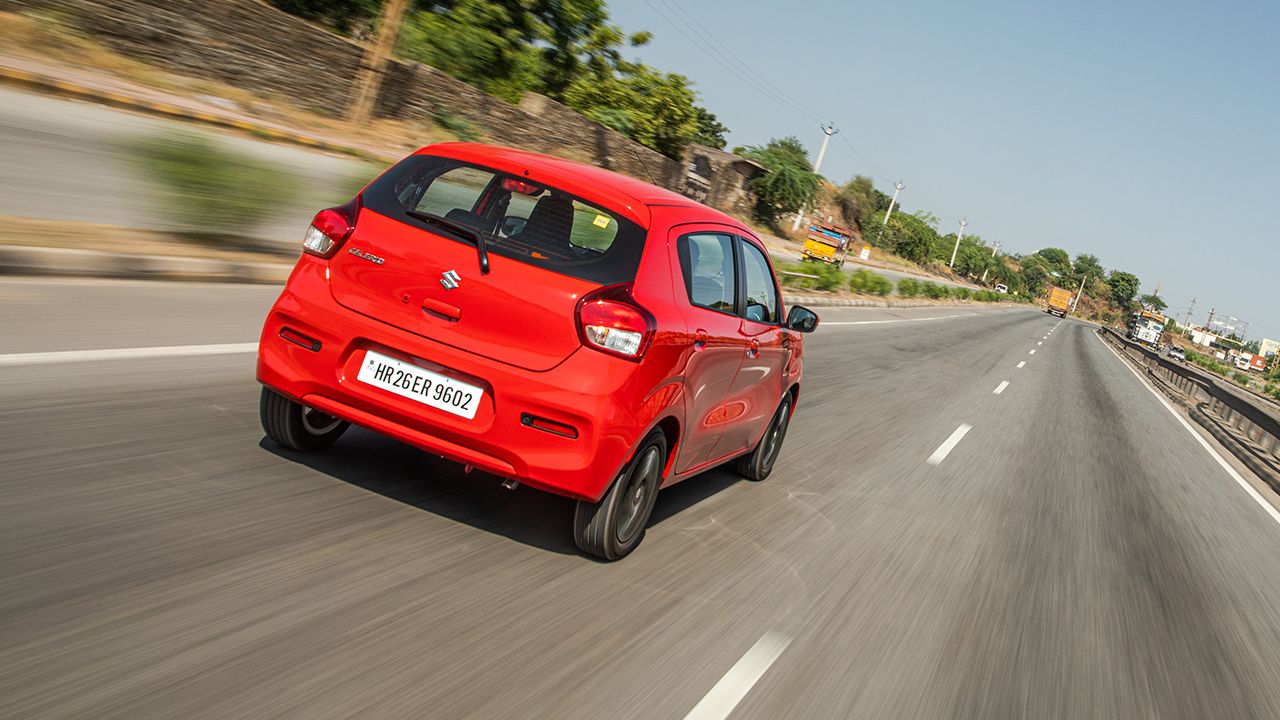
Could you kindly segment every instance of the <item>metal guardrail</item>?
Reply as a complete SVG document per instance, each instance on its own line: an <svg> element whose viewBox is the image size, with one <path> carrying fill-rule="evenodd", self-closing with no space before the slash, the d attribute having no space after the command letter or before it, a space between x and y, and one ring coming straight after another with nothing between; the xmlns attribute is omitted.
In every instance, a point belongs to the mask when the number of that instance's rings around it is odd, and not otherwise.
<svg viewBox="0 0 1280 720"><path fill-rule="evenodd" d="M1237 457L1280 493L1280 409L1262 399L1243 394L1229 381L1190 365L1173 361L1147 347L1130 341L1109 327L1098 330L1101 336L1147 370L1149 376L1156 380L1165 392L1191 408L1191 416Z"/></svg>

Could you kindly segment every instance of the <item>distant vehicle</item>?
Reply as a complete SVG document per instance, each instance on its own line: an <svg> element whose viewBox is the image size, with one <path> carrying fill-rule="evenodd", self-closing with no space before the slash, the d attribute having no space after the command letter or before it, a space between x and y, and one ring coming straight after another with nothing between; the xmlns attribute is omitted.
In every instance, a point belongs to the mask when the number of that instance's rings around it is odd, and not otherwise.
<svg viewBox="0 0 1280 720"><path fill-rule="evenodd" d="M730 461L746 479L763 480L772 472L800 393L804 334L817 328L817 315L797 305L785 313L767 249L744 224L724 214L651 184L558 158L477 144L447 143L423 148L385 171L345 205L319 211L305 235L302 255L263 325L257 365L262 427L272 442L295 451L324 451L353 423L498 477L511 489L521 483L577 500L573 536L581 551L608 561L624 557L641 542L659 489Z"/></svg>
<svg viewBox="0 0 1280 720"><path fill-rule="evenodd" d="M1071 309L1073 294L1068 290L1055 286L1050 286L1047 302L1046 312L1058 315L1065 318Z"/></svg>
<svg viewBox="0 0 1280 720"><path fill-rule="evenodd" d="M994 287L995 292L1006 294L1008 293L1008 289L1007 285L1003 284L996 284Z"/></svg>
<svg viewBox="0 0 1280 720"><path fill-rule="evenodd" d="M1185 353L1183 349L1178 347L1171 347L1168 351L1168 356L1172 358L1185 361L1186 359Z"/></svg>
<svg viewBox="0 0 1280 720"><path fill-rule="evenodd" d="M817 261L829 264L833 264L839 267L843 266L849 246L853 239L853 231L848 228L830 223L818 222L809 226L802 252L803 259Z"/></svg>
<svg viewBox="0 0 1280 720"><path fill-rule="evenodd" d="M1128 336L1133 341L1155 347L1160 345L1167 318L1157 313L1146 311L1142 311L1134 314L1130 319Z"/></svg>

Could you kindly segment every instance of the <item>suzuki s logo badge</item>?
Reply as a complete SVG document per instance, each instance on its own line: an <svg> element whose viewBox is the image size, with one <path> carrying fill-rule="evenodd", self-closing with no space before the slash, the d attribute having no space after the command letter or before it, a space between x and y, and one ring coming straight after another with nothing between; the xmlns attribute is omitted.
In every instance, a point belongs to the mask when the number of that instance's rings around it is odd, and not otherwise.
<svg viewBox="0 0 1280 720"><path fill-rule="evenodd" d="M360 250L357 248L353 247L349 249L349 253L356 256L376 264L381 265L385 262L385 259L375 255Z"/></svg>
<svg viewBox="0 0 1280 720"><path fill-rule="evenodd" d="M442 273L441 285L447 290L457 289L460 283L460 277L454 270L450 270Z"/></svg>

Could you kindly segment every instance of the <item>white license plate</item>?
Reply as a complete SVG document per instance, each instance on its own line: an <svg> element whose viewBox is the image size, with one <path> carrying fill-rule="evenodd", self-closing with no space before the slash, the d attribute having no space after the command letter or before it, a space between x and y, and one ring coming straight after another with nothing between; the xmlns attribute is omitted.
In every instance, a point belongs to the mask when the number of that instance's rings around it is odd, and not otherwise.
<svg viewBox="0 0 1280 720"><path fill-rule="evenodd" d="M357 376L360 381L417 401L432 407L469 419L474 418L483 396L483 389L414 365L409 364L373 351L367 351Z"/></svg>

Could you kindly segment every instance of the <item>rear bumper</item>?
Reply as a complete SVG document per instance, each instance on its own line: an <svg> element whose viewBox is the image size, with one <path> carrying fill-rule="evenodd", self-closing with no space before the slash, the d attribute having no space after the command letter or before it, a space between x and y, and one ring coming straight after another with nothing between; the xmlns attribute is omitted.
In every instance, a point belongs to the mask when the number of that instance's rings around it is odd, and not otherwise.
<svg viewBox="0 0 1280 720"><path fill-rule="evenodd" d="M649 427L641 412L631 412L648 393L640 388L639 365L580 348L553 369L543 372L529 371L482 357L374 320L338 305L330 294L322 263L303 259L267 317L260 341L256 378L266 386L290 398L414 446L505 478L513 478L540 489L580 499L598 500ZM357 380L358 367L369 349L482 387L485 393L474 419L468 420ZM526 421L532 416L573 428L576 438L531 427ZM285 327L320 341L319 351L306 348L279 337Z"/></svg>

